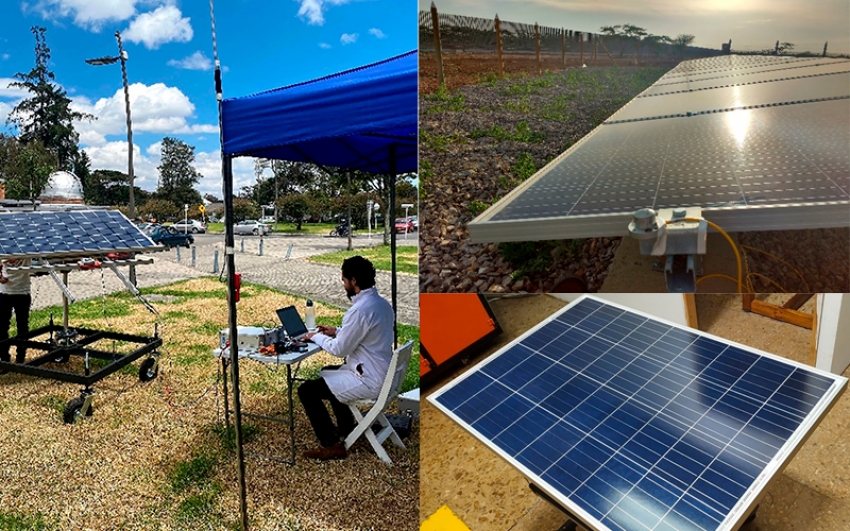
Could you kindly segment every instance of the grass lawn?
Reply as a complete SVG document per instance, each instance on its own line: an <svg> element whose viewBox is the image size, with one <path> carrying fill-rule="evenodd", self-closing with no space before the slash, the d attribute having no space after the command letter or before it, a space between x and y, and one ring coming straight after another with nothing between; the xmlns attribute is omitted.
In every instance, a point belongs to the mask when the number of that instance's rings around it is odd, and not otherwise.
<svg viewBox="0 0 850 531"><path fill-rule="evenodd" d="M302 223L302 230L298 231L295 223L283 222L278 224L278 229L274 231L274 224L269 224L273 229L272 233L301 234L319 235L324 236L328 235L332 229L336 227L336 223ZM224 223L207 223L208 233L224 233ZM366 234L366 230L355 229L353 234Z"/></svg>
<svg viewBox="0 0 850 531"><path fill-rule="evenodd" d="M61 413L68 400L79 394L79 386L10 373L0 376L0 422L4 427L0 440L7 459L2 461L4 481L0 482L0 529L57 531L69 529L125 530L232 530L238 528L238 490L232 434L224 428L221 390L221 365L210 353L218 342L218 330L227 326L225 287L214 278L202 278L144 290L160 314L155 316L127 293L71 304L70 323L75 326L150 335L156 322L164 342L157 379L139 384L137 361L95 385L94 416L71 425L62 424ZM386 446L395 464L389 468L378 460L368 443L358 440L347 460L331 463L308 462L300 456L295 467L246 456L252 529L354 531L358 530L417 530L419 446L417 426L402 448ZM278 416L285 411L286 369L244 360L239 364L243 411ZM268 325L274 318L274 309L294 303L303 313L305 299L253 284L244 284L237 314L240 325ZM283 456L289 444L289 427L259 419L243 420L247 451ZM315 434L295 397L295 434L298 454L316 445ZM418 387L419 358L418 327L399 325L399 340L416 339L415 350L403 388ZM303 361L299 376L314 376L322 366L340 361L323 352ZM316 303L317 322L336 325L342 320L342 308ZM61 307L33 311L31 323L34 328L46 324L52 311L55 320L61 320ZM45 366L82 373L82 360L76 356L67 364ZM114 499L114 492L121 492L121 502L104 509L103 500ZM99 350L121 349L122 345L108 345Z"/></svg>
<svg viewBox="0 0 850 531"><path fill-rule="evenodd" d="M308 260L315 262L337 265L341 264L343 260L351 256L360 255L368 259L372 262L376 269L386 271L391 271L391 254L389 245L380 245L375 247L358 249L350 251L341 251L309 257ZM398 245L396 249L397 251L397 271L412 274L418 274L418 246L404 246Z"/></svg>

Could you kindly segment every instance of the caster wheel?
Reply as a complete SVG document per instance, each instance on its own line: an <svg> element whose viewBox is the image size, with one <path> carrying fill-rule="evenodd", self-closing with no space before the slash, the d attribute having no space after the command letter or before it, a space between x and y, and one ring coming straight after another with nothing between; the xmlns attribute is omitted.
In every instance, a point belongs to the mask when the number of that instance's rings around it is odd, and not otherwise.
<svg viewBox="0 0 850 531"><path fill-rule="evenodd" d="M63 421L67 424L74 424L76 420L82 416L81 411L86 398L78 397L68 402L63 414ZM93 413L93 404L84 416L91 417Z"/></svg>
<svg viewBox="0 0 850 531"><path fill-rule="evenodd" d="M63 364L68 362L70 358L70 354L63 354L53 359L55 363Z"/></svg>
<svg viewBox="0 0 850 531"><path fill-rule="evenodd" d="M156 359L151 357L144 360L141 364L139 370L139 378L141 382L147 382L152 380L156 378L158 374L158 364Z"/></svg>

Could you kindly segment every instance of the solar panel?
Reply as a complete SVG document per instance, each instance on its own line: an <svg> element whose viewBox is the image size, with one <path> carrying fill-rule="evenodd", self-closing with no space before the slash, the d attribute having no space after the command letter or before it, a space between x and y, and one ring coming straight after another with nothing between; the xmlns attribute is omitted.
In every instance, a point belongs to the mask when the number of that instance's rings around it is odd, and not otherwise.
<svg viewBox="0 0 850 531"><path fill-rule="evenodd" d="M779 472L845 389L847 379L586 296L564 308L433 395L428 399L516 468L587 527L599 531L722 531L735 529L752 510L770 479Z"/></svg>
<svg viewBox="0 0 850 531"><path fill-rule="evenodd" d="M0 259L28 257L45 259L103 255L112 252L145 252L158 251L163 248L157 245L134 225L119 211L98 210L94 211L0 213Z"/></svg>
<svg viewBox="0 0 850 531"><path fill-rule="evenodd" d="M489 242L624 236L633 213L640 208L702 207L704 217L731 232L841 227L850 225L850 76L850 62L809 59L803 61L739 60L718 58L711 68L696 69L705 79L696 81L689 75L670 73L468 225L472 240ZM774 71L760 71L752 66L772 67ZM716 68L725 62L734 64L725 70ZM775 70L781 67L800 70Z"/></svg>

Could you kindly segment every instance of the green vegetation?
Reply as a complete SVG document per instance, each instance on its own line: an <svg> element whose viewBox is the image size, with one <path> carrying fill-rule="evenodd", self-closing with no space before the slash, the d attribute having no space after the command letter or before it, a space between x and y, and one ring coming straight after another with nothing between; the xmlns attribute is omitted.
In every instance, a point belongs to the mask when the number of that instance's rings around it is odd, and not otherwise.
<svg viewBox="0 0 850 531"><path fill-rule="evenodd" d="M491 206L488 204L477 200L473 200L467 204L467 209L473 216L477 216L489 208Z"/></svg>
<svg viewBox="0 0 850 531"><path fill-rule="evenodd" d="M555 82L553 73L548 72L542 75L529 78L521 78L506 85L503 89L503 93L510 96L521 95L540 94L544 88L553 86Z"/></svg>
<svg viewBox="0 0 850 531"><path fill-rule="evenodd" d="M431 134L425 131L420 131L420 143L425 145L436 152L443 152L447 150L450 144L456 143L460 144L465 142L465 137L461 134L456 132L448 135Z"/></svg>
<svg viewBox="0 0 850 531"><path fill-rule="evenodd" d="M428 111L434 113L450 111L453 112L460 112L464 110L464 98L462 94L458 92L453 93L447 89L445 85L441 85L434 93L425 96L426 99L432 101L433 104Z"/></svg>
<svg viewBox="0 0 850 531"><path fill-rule="evenodd" d="M231 424L228 428L222 424L215 424L211 426L211 431L217 438L222 447L229 451L234 451L236 447L236 436L235 427ZM242 431L243 443L247 444L253 440L262 433L261 429L253 424L242 422Z"/></svg>
<svg viewBox="0 0 850 531"><path fill-rule="evenodd" d="M377 270L391 271L391 249L389 245L380 245L371 248L355 249L351 251L339 251L307 258L313 262L330 264L340 266L343 260L352 256L359 255L364 257L371 261ZM418 245L398 245L397 250L397 271L405 273L418 274ZM418 233L412 233L407 236L412 240L418 238ZM398 242L404 242L404 235L398 235Z"/></svg>
<svg viewBox="0 0 850 531"><path fill-rule="evenodd" d="M50 526L44 521L44 517L39 514L33 515L29 515L19 512L14 511L6 513L0 512L0 530L7 531L47 531L55 528L54 526Z"/></svg>
<svg viewBox="0 0 850 531"><path fill-rule="evenodd" d="M474 130L468 134L473 139L485 137L491 137L498 141L511 140L521 142L542 142L546 136L542 133L536 132L532 132L527 122L523 121L516 125L515 133L505 129L497 125L494 125L488 129L482 130Z"/></svg>
<svg viewBox="0 0 850 531"><path fill-rule="evenodd" d="M524 181L537 172L537 170L532 155L527 152L523 152L517 159L512 167L512 171L517 178L522 182Z"/></svg>
<svg viewBox="0 0 850 531"><path fill-rule="evenodd" d="M272 234L311 235L328 235L332 229L336 227L336 223L310 223L306 222L302 223L302 227L299 231L296 224L291 222L279 222L274 230L274 222L267 224L273 228ZM224 223L218 222L214 223L210 221L207 225L208 233L215 234L223 234L224 230ZM365 232L359 229L355 229L354 234Z"/></svg>
<svg viewBox="0 0 850 531"><path fill-rule="evenodd" d="M514 267L513 277L517 279L528 278L544 273L549 270L553 262L561 259L574 260L578 259L582 244L582 239L558 240L527 242L512 242L499 244L499 250L505 260Z"/></svg>

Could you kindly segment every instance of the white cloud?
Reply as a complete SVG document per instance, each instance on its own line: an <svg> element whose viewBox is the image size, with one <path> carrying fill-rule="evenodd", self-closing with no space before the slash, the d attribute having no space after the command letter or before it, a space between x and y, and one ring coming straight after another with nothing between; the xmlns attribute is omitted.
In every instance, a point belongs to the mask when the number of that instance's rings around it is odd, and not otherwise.
<svg viewBox="0 0 850 531"><path fill-rule="evenodd" d="M149 191L155 191L158 180L157 166L161 163L161 142L157 142L144 149L138 145L134 145L134 173L136 186ZM196 187L201 194L211 194L222 197L221 158L219 150L208 152L197 152L193 165L203 176ZM91 169L106 169L127 172L127 143L123 141L115 141L99 146L84 148L91 160ZM253 158L241 157L233 160L232 168L234 180L233 188L237 192L241 187L254 184Z"/></svg>
<svg viewBox="0 0 850 531"><path fill-rule="evenodd" d="M376 28L371 28L369 31L370 34L380 39L385 38L386 36L380 29Z"/></svg>
<svg viewBox="0 0 850 531"><path fill-rule="evenodd" d="M195 53L181 60L177 60L173 59L168 61L168 65L171 66L191 70L201 70L206 71L212 69L212 61L200 51L196 51Z"/></svg>
<svg viewBox="0 0 850 531"><path fill-rule="evenodd" d="M321 42L323 43L319 43L319 47L323 49L330 49L331 47L331 45L327 43Z"/></svg>
<svg viewBox="0 0 850 531"><path fill-rule="evenodd" d="M53 20L66 17L73 17L74 23L78 26L98 32L102 29L105 23L112 21L121 21L131 18L136 12L135 6L139 0L115 0L103 1L81 0L40 0L33 4L22 3L21 6L24 13L32 11L36 12L46 19Z"/></svg>
<svg viewBox="0 0 850 531"><path fill-rule="evenodd" d="M137 132L150 132L172 134L218 133L218 126L210 124L189 124L187 120L193 116L195 107L184 93L178 88L159 83L148 86L141 83L134 83L129 87L133 130ZM118 89L111 97L98 99L94 104L86 97L75 97L71 106L76 110L97 116L97 120L90 122L75 122L74 127L80 135L80 140L83 145L106 145L108 135L126 135L126 121L123 89Z"/></svg>
<svg viewBox="0 0 850 531"><path fill-rule="evenodd" d="M313 25L323 25L325 20L324 15L329 6L343 5L350 0L298 0L300 5L297 16L303 19L306 19L308 24Z"/></svg>
<svg viewBox="0 0 850 531"><path fill-rule="evenodd" d="M0 98L4 98L18 100L22 99L28 96L29 92L25 89L13 87L9 87L9 84L18 81L14 78L0 77Z"/></svg>
<svg viewBox="0 0 850 531"><path fill-rule="evenodd" d="M349 34L347 33L343 33L340 38L340 42L344 45L355 43L357 40L359 35L356 33Z"/></svg>
<svg viewBox="0 0 850 531"><path fill-rule="evenodd" d="M157 49L162 44L170 42L188 42L193 38L193 32L189 17L183 17L181 12L175 5L163 5L151 12L142 14L133 20L123 34L125 38L135 43L142 43L149 49Z"/></svg>

